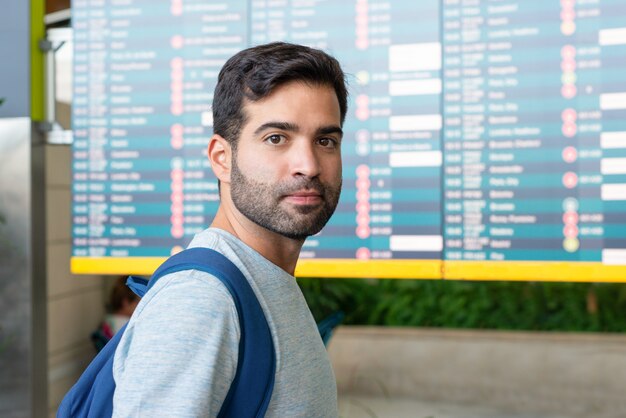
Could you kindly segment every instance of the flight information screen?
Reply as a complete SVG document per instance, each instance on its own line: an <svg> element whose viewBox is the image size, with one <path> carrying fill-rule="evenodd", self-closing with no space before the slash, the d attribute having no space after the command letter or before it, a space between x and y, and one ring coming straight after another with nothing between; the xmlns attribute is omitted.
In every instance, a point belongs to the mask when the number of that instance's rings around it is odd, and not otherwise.
<svg viewBox="0 0 626 418"><path fill-rule="evenodd" d="M619 74L626 64L626 6L617 0L505 1L456 0L430 1L359 0L336 2L317 0L217 1L197 0L74 0L71 7L74 32L73 171L73 271L88 273L151 273L164 258L183 249L196 233L209 226L219 203L218 187L205 153L212 130L211 102L218 73L225 60L245 47L273 41L295 42L323 49L340 59L350 83L349 113L343 130L344 188L337 211L323 231L305 242L297 272L300 276L562 280L626 280L626 86Z"/></svg>

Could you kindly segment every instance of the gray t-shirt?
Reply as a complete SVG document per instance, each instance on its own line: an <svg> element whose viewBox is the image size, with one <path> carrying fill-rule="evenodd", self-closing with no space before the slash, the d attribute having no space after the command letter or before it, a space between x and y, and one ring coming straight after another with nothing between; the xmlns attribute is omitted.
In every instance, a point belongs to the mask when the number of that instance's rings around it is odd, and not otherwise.
<svg viewBox="0 0 626 418"><path fill-rule="evenodd" d="M116 384L113 417L216 417L236 372L240 331L236 309L229 292L217 278L206 273L194 270L165 275L140 302L128 325L115 354L113 372ZM215 228L210 228L196 235L189 247L206 247L214 249L225 255L239 268L250 283L263 309L271 331L276 353L276 371L274 388L266 417L338 417L336 383L329 359L310 311L294 278L229 233Z"/></svg>

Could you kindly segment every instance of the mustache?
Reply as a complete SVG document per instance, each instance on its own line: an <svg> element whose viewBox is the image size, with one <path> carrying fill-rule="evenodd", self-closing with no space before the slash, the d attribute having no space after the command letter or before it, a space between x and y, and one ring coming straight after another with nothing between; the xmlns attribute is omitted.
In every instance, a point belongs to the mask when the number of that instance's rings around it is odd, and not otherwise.
<svg viewBox="0 0 626 418"><path fill-rule="evenodd" d="M327 189L321 181L317 178L299 178L277 185L276 190L277 195L282 196L288 195L300 191L305 190L310 191L314 191L324 198Z"/></svg>

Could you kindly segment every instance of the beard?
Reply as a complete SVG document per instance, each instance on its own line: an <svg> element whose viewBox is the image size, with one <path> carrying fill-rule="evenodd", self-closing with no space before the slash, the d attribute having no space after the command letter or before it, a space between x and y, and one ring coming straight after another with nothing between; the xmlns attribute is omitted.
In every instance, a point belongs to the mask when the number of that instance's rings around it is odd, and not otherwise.
<svg viewBox="0 0 626 418"><path fill-rule="evenodd" d="M245 176L238 167L234 154L231 172L231 197L234 205L243 215L256 224L268 230L291 239L302 240L321 231L335 211L340 196L342 183L341 178L337 185L324 184L317 178L298 177L274 184L269 184L256 181ZM321 197L321 203L310 205L294 205L291 210L281 205L284 197L290 194L302 190L315 190Z"/></svg>

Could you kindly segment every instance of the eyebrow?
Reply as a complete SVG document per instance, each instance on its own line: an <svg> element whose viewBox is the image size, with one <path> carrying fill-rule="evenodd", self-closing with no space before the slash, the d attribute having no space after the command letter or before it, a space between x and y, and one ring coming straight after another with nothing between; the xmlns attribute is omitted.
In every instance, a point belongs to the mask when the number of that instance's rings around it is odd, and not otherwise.
<svg viewBox="0 0 626 418"><path fill-rule="evenodd" d="M343 131L340 127L336 126L329 126L325 127L322 127L317 130L317 134L320 135L324 135L336 133L339 134L340 138L344 137L343 136Z"/></svg>
<svg viewBox="0 0 626 418"><path fill-rule="evenodd" d="M293 123L287 122L270 121L265 123L261 125L254 131L254 136L258 135L264 131L268 129L277 129L285 131L294 132L298 132L300 129L298 125ZM330 125L332 126L327 126L321 127L316 130L316 135L325 135L334 133L338 133L343 138L343 133L342 129L338 126Z"/></svg>
<svg viewBox="0 0 626 418"><path fill-rule="evenodd" d="M287 122L270 121L265 123L261 125L254 131L254 135L257 135L264 131L268 129L276 129L293 132L299 132L299 127L295 124Z"/></svg>

